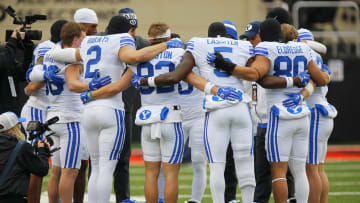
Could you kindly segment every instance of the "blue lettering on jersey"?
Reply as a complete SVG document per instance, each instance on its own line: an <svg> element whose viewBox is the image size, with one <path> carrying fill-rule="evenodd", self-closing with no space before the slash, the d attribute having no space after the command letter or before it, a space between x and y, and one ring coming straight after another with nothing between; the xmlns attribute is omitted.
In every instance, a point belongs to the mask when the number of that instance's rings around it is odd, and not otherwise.
<svg viewBox="0 0 360 203"><path fill-rule="evenodd" d="M283 54L281 55L288 54L302 54L304 53L301 47L302 46L276 46L278 53L279 54Z"/></svg>
<svg viewBox="0 0 360 203"><path fill-rule="evenodd" d="M46 55L44 59L44 63L47 62L52 63L56 62L49 56L51 55Z"/></svg>
<svg viewBox="0 0 360 203"><path fill-rule="evenodd" d="M223 45L227 45L236 46L238 45L238 41L236 40L222 40L214 38L215 39L207 39L207 44Z"/></svg>
<svg viewBox="0 0 360 203"><path fill-rule="evenodd" d="M105 36L98 36L96 37L90 37L87 42L88 44L95 43L107 43L109 41L109 37Z"/></svg>
<svg viewBox="0 0 360 203"><path fill-rule="evenodd" d="M162 52L156 56L155 57L154 59L172 59L173 53L172 51L167 51L167 50Z"/></svg>
<svg viewBox="0 0 360 203"><path fill-rule="evenodd" d="M145 120L149 119L151 115L151 111L147 110L145 110L141 112L139 116L141 120Z"/></svg>

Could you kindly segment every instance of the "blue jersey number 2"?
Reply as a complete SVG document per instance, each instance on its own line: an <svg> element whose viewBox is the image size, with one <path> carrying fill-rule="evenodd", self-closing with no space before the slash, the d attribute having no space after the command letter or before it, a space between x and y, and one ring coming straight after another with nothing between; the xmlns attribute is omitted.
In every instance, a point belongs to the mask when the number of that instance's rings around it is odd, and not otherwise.
<svg viewBox="0 0 360 203"><path fill-rule="evenodd" d="M85 78L93 78L95 73L94 73L96 69L95 68L92 72L91 70L91 66L94 65L96 65L101 59L101 47L97 45L94 45L89 48L87 52L87 55L91 55L94 51L95 53L95 58L90 59L86 64Z"/></svg>

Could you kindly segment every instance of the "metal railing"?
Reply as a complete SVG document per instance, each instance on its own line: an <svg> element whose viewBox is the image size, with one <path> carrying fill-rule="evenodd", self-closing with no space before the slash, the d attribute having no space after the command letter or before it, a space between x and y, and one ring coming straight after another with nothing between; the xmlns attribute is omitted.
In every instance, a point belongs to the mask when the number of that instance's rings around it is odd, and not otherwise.
<svg viewBox="0 0 360 203"><path fill-rule="evenodd" d="M355 30L351 31L312 31L314 37L320 37L322 38L327 37L332 38L332 56L338 56L338 51L336 47L339 40L339 36L348 38L351 37L355 38L356 56L360 57L360 20L359 9L358 5L354 2L350 1L300 1L295 3L292 7L292 14L294 22L294 26L299 29L299 10L302 8L330 7L343 8L355 8Z"/></svg>

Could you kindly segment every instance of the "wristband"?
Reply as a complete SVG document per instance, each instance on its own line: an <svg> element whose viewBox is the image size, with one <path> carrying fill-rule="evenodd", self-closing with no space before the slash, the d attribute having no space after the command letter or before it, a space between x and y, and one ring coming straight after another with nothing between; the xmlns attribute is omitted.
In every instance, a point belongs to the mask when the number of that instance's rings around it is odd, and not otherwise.
<svg viewBox="0 0 360 203"><path fill-rule="evenodd" d="M313 85L310 83L308 83L305 87L305 89L309 92L309 96L310 95L313 93L314 89Z"/></svg>
<svg viewBox="0 0 360 203"><path fill-rule="evenodd" d="M92 91L89 91L88 94L89 101L91 101L95 100L92 95Z"/></svg>
<svg viewBox="0 0 360 203"><path fill-rule="evenodd" d="M207 94L211 94L211 91L212 87L216 86L210 82L209 82L207 83L206 84L204 90L205 93Z"/></svg>
<svg viewBox="0 0 360 203"><path fill-rule="evenodd" d="M149 77L148 80L148 86L151 87L156 87L155 81L155 77L153 76L154 77Z"/></svg>
<svg viewBox="0 0 360 203"><path fill-rule="evenodd" d="M294 83L293 78L291 77L285 77L286 81L286 87L288 88L292 88Z"/></svg>

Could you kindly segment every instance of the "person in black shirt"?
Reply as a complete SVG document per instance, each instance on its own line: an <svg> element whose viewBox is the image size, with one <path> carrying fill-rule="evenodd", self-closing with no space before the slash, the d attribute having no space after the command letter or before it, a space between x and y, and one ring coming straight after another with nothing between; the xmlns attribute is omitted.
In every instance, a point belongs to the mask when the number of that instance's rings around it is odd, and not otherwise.
<svg viewBox="0 0 360 203"><path fill-rule="evenodd" d="M0 113L3 113L9 111L15 112L19 116L22 107L21 102L26 100L21 98L26 96L25 95L19 83L23 81L25 85L26 77L26 71L30 64L32 59L32 54L34 49L34 45L30 40L23 41L25 35L23 32L19 32L20 28L17 28L12 34L5 46L5 47L0 49L0 99Z"/></svg>
<svg viewBox="0 0 360 203"><path fill-rule="evenodd" d="M19 150L15 156L14 162L8 166L10 171L6 172L7 164L11 163L10 158L13 150L21 140L25 140L25 136L21 131L21 125L19 122L25 121L21 117L20 119L12 112L7 112L0 115L0 189L0 203L10 202L15 203L25 203L27 202L26 198L30 179L30 172L38 176L42 177L47 175L49 167L48 159L50 156L49 149L50 145L46 140L43 142L38 142L37 147L37 153L31 145L25 142L21 145Z"/></svg>

